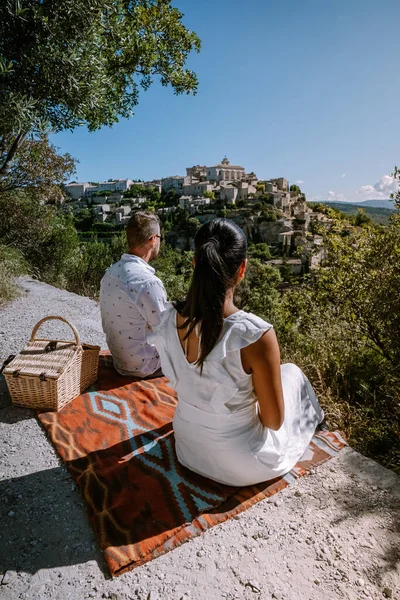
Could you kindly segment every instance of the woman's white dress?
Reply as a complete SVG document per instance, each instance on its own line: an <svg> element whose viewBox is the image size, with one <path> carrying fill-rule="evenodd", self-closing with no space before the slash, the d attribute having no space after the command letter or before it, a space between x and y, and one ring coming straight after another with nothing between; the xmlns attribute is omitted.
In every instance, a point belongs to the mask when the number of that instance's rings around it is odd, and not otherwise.
<svg viewBox="0 0 400 600"><path fill-rule="evenodd" d="M280 476L288 472L302 456L324 415L309 381L301 370L294 364L284 364L281 368L281 373L285 406L284 423L278 431L272 431L261 424L258 414L258 405L251 377L242 367L240 350L256 341L273 326L251 313L240 311L225 319L219 341L205 360L202 374L197 366L188 362L179 340L176 322L177 313L173 305L169 304L156 331L149 336L149 342L155 344L160 355L162 370L178 394L178 402L173 421L177 455L180 463L195 472L221 483L236 486L250 485Z"/></svg>

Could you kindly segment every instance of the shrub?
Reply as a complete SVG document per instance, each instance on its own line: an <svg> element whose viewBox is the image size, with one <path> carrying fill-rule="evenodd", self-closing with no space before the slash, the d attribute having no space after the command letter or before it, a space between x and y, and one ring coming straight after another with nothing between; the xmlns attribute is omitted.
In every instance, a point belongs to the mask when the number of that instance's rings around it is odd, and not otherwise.
<svg viewBox="0 0 400 600"><path fill-rule="evenodd" d="M249 256L265 261L271 259L271 256L270 249L267 243L258 243L250 245L249 246Z"/></svg>
<svg viewBox="0 0 400 600"><path fill-rule="evenodd" d="M269 211L264 213L258 217L257 221L260 225L263 222L273 222L277 220L277 215L276 213L271 211L270 213Z"/></svg>
<svg viewBox="0 0 400 600"><path fill-rule="evenodd" d="M97 240L81 244L77 250L65 266L64 277L64 287L70 291L79 294L97 298L99 294L100 282L106 270L110 265L119 260L122 254L127 251L127 245L125 233L112 238L111 242L106 244Z"/></svg>
<svg viewBox="0 0 400 600"><path fill-rule="evenodd" d="M353 230L343 237L340 225L335 224L334 232L324 235L329 255L327 266L317 272L314 280L309 280L308 284L285 294L281 303L277 308L275 326L278 332L283 359L295 362L305 370L320 397L331 426L342 429L353 446L361 452L378 460L388 467L400 471L400 338L400 272L398 267L400 256L400 226L394 222L390 227Z"/></svg>
<svg viewBox="0 0 400 600"><path fill-rule="evenodd" d="M36 199L23 192L0 194L0 210L2 214L0 225L0 239L3 244L18 249L29 264L33 274L50 283L57 283L69 258L78 247L78 236L71 217L60 213L56 207L43 205Z"/></svg>
<svg viewBox="0 0 400 600"><path fill-rule="evenodd" d="M159 256L151 264L157 269L157 275L163 282L167 292L168 298L173 301L178 300L182 300L186 295L190 283L193 270L193 251L179 253L175 251L168 245L162 245Z"/></svg>
<svg viewBox="0 0 400 600"><path fill-rule="evenodd" d="M14 281L14 277L28 273L28 266L21 253L15 248L9 247L4 245L0 245L0 304L1 304L14 298L18 295L18 288Z"/></svg>
<svg viewBox="0 0 400 600"><path fill-rule="evenodd" d="M263 263L258 259L250 258L247 265L246 276L235 291L235 300L242 309L254 313L268 321L273 322L276 309L279 302L279 294L277 290L279 284L281 280L279 272L271 266Z"/></svg>

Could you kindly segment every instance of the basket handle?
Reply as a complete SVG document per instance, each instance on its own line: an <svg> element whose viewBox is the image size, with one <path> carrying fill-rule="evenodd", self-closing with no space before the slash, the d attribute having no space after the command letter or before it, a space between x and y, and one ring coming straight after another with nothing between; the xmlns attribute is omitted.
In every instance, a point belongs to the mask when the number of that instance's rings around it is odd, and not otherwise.
<svg viewBox="0 0 400 600"><path fill-rule="evenodd" d="M77 330L74 325L73 325L66 319L60 316L47 316L42 319L37 323L33 329L31 336L30 341L31 342L35 341L35 337L38 330L41 325L45 322L51 320L59 320L67 324L72 330L74 334L75 338L76 345L81 345L80 337Z"/></svg>

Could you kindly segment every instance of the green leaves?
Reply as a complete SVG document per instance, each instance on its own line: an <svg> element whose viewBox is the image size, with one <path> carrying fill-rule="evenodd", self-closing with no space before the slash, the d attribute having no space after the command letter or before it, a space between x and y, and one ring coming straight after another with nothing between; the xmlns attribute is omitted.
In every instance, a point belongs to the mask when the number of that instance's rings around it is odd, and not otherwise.
<svg viewBox="0 0 400 600"><path fill-rule="evenodd" d="M400 456L400 393L400 221L394 220L389 227L352 227L343 219L334 219L330 229L323 232L328 259L324 266L313 272L303 285L285 293L275 313L274 325L278 333L283 359L298 363L306 372L321 399L330 424L345 431L352 445L364 453L380 460L392 468Z"/></svg>
<svg viewBox="0 0 400 600"><path fill-rule="evenodd" d="M249 258L245 277L239 286L235 290L235 302L244 310L254 313L268 321L273 322L275 311L279 301L279 294L277 290L281 279L279 271L271 266L265 264L256 258Z"/></svg>
<svg viewBox="0 0 400 600"><path fill-rule="evenodd" d="M396 165L394 168L393 177L398 180L399 184L399 187L396 193L392 193L390 197L394 200L394 204L396 208L400 210L400 170ZM398 216L400 215L394 215L396 216L392 218L398 221L400 217Z"/></svg>
<svg viewBox="0 0 400 600"><path fill-rule="evenodd" d="M21 142L19 151L10 163L6 172L0 175L0 193L25 188L33 195L40 198L42 202L51 201L56 202L61 200L63 196L60 185L70 178L75 171L75 160L68 154L60 155L55 147L49 143L46 135L33 136ZM3 145L0 149L0 164L4 164L12 141L11 137L3 137Z"/></svg>
<svg viewBox="0 0 400 600"><path fill-rule="evenodd" d="M184 67L191 50L200 51L200 41L195 33L187 30L181 22L182 14L167 1L159 0L112 1L92 0L89 6L86 0L56 0L48 2L22 0L17 4L11 0L5 0L0 7L0 73L2 81L2 93L0 97L0 134L16 135L20 130L35 131L45 122L56 132L86 124L90 131L117 122L119 118L131 116L138 101L140 88L147 90L156 76L165 85L171 85L175 93L197 93L197 78L193 72Z"/></svg>

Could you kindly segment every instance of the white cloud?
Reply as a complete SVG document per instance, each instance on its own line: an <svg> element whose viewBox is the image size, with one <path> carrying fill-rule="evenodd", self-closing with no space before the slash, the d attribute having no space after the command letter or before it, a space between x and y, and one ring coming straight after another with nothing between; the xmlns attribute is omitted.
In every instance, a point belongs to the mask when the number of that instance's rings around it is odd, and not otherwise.
<svg viewBox="0 0 400 600"><path fill-rule="evenodd" d="M336 201L342 202L340 201L345 201L345 199L344 195L336 192L332 190L331 189L328 193L328 201L333 202L338 202Z"/></svg>
<svg viewBox="0 0 400 600"><path fill-rule="evenodd" d="M300 185L304 183L304 181L302 180L297 180L295 183L298 185Z"/></svg>
<svg viewBox="0 0 400 600"><path fill-rule="evenodd" d="M399 181L390 175L385 175L380 178L378 182L373 185L369 184L361 186L358 190L357 193L362 195L364 199L388 199L391 193L396 193L399 188Z"/></svg>
<svg viewBox="0 0 400 600"><path fill-rule="evenodd" d="M345 178L346 177L346 173L342 174L341 178Z"/></svg>

